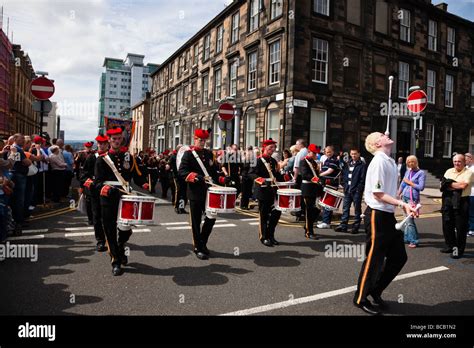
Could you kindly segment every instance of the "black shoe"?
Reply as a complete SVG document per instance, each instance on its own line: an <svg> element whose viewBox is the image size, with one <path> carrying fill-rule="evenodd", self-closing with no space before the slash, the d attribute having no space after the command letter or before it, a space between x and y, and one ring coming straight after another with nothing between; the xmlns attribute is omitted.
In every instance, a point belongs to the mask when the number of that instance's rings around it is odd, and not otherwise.
<svg viewBox="0 0 474 348"><path fill-rule="evenodd" d="M103 242L99 242L98 244L97 242L96 250L99 252L104 252L108 250L106 246Z"/></svg>
<svg viewBox="0 0 474 348"><path fill-rule="evenodd" d="M273 243L268 239L266 239L262 241L262 245L263 244L268 247L273 247Z"/></svg>
<svg viewBox="0 0 474 348"><path fill-rule="evenodd" d="M453 251L453 249L449 247L443 249L441 249L440 252L443 253L452 253Z"/></svg>
<svg viewBox="0 0 474 348"><path fill-rule="evenodd" d="M180 209L180 214L189 214L184 208L182 209Z"/></svg>
<svg viewBox="0 0 474 348"><path fill-rule="evenodd" d="M344 227L340 225L336 227L335 230L337 232L347 233L347 227Z"/></svg>
<svg viewBox="0 0 474 348"><path fill-rule="evenodd" d="M456 254L452 254L449 256L453 259L459 259L461 258L463 254L458 254L454 255Z"/></svg>
<svg viewBox="0 0 474 348"><path fill-rule="evenodd" d="M306 220L305 216L297 216L296 218L296 222L305 222Z"/></svg>
<svg viewBox="0 0 474 348"><path fill-rule="evenodd" d="M123 274L123 270L121 269L120 265L114 265L113 268L112 272L113 276L119 276Z"/></svg>
<svg viewBox="0 0 474 348"><path fill-rule="evenodd" d="M181 211L177 208L174 209L176 214L181 214Z"/></svg>
<svg viewBox="0 0 474 348"><path fill-rule="evenodd" d="M319 238L314 234L306 234L305 236L307 239L318 240Z"/></svg>
<svg viewBox="0 0 474 348"><path fill-rule="evenodd" d="M211 252L210 251L207 247L208 246L204 246L202 249L202 253L203 253L208 256L210 256Z"/></svg>
<svg viewBox="0 0 474 348"><path fill-rule="evenodd" d="M245 206L240 207L241 210L249 210L249 207Z"/></svg>
<svg viewBox="0 0 474 348"><path fill-rule="evenodd" d="M128 257L126 255L122 255L121 260L121 265L126 266L128 263Z"/></svg>
<svg viewBox="0 0 474 348"><path fill-rule="evenodd" d="M274 245L280 245L280 243L274 238L270 238L271 243Z"/></svg>
<svg viewBox="0 0 474 348"><path fill-rule="evenodd" d="M208 260L209 258L206 254L201 251L195 251L196 257L201 260Z"/></svg>
<svg viewBox="0 0 474 348"><path fill-rule="evenodd" d="M381 295L377 295L371 294L370 295L373 299L373 301L380 309L385 310L389 308L389 306L381 297Z"/></svg>
<svg viewBox="0 0 474 348"><path fill-rule="evenodd" d="M355 306L361 309L365 312L371 315L381 315L381 312L376 308L375 308L369 300L364 300L359 304L356 302L355 301L353 302Z"/></svg>

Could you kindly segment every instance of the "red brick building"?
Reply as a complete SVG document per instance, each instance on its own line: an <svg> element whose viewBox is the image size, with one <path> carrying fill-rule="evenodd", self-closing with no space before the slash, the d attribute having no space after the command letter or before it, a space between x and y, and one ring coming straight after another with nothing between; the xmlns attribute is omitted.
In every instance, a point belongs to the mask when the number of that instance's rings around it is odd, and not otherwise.
<svg viewBox="0 0 474 348"><path fill-rule="evenodd" d="M10 136L13 132L12 122L9 107L10 81L10 73L12 58L12 46L6 34L0 28L0 137L2 138Z"/></svg>

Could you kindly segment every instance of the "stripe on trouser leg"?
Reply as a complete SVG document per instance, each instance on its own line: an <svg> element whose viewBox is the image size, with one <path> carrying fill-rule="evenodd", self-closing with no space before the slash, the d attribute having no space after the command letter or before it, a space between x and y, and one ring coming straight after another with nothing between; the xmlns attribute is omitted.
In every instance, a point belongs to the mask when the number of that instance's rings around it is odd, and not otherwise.
<svg viewBox="0 0 474 348"><path fill-rule="evenodd" d="M359 296L357 300L357 304L360 304L362 297L363 292L367 278L367 276L370 266L371 261L373 254L375 242L375 210L372 210L371 221L371 247L368 255L367 260L365 267L361 284L359 291Z"/></svg>

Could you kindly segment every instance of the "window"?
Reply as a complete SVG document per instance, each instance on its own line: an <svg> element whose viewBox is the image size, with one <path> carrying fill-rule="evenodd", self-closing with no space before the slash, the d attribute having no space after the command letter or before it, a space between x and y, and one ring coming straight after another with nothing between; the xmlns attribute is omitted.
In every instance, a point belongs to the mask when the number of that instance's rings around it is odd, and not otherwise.
<svg viewBox="0 0 474 348"><path fill-rule="evenodd" d="M202 103L203 105L207 105L208 103L208 99L209 79L209 75L206 75L202 77L202 89L203 93L202 98Z"/></svg>
<svg viewBox="0 0 474 348"><path fill-rule="evenodd" d="M472 81L471 84L471 108L473 108L474 110L474 81Z"/></svg>
<svg viewBox="0 0 474 348"><path fill-rule="evenodd" d="M197 85L197 81L193 81L191 86L192 94L192 107L196 107L197 106L198 96Z"/></svg>
<svg viewBox="0 0 474 348"><path fill-rule="evenodd" d="M159 126L157 130L157 151L160 153L164 151L165 143L165 130L164 126Z"/></svg>
<svg viewBox="0 0 474 348"><path fill-rule="evenodd" d="M434 125L432 124L426 124L425 137L425 149L424 153L425 157L433 157L434 149Z"/></svg>
<svg viewBox="0 0 474 348"><path fill-rule="evenodd" d="M280 121L279 109L269 109L267 113L267 131L266 133L267 139L271 138L277 142L278 143L279 143L279 139Z"/></svg>
<svg viewBox="0 0 474 348"><path fill-rule="evenodd" d="M310 130L310 140L309 138L310 143L316 144L320 146L325 146L326 140L326 120L327 114L326 110L320 109L311 109Z"/></svg>
<svg viewBox="0 0 474 348"><path fill-rule="evenodd" d="M329 0L313 0L314 12L324 15L329 16Z"/></svg>
<svg viewBox="0 0 474 348"><path fill-rule="evenodd" d="M230 96L231 96L235 97L237 94L237 88L238 68L239 62L237 59L233 61L230 66Z"/></svg>
<svg viewBox="0 0 474 348"><path fill-rule="evenodd" d="M282 0L271 0L271 20L272 20L282 15L282 11L283 7Z"/></svg>
<svg viewBox="0 0 474 348"><path fill-rule="evenodd" d="M436 51L437 49L437 22L433 21L434 20L429 20L428 31L428 49L432 51Z"/></svg>
<svg viewBox="0 0 474 348"><path fill-rule="evenodd" d="M400 40L407 42L410 42L411 30L410 15L410 11L403 9L401 9L400 30Z"/></svg>
<svg viewBox="0 0 474 348"><path fill-rule="evenodd" d="M452 146L452 127L450 126L445 126L443 132L443 158L451 158Z"/></svg>
<svg viewBox="0 0 474 348"><path fill-rule="evenodd" d="M269 85L279 83L280 79L280 40L278 40L270 44L269 49L270 54L269 61Z"/></svg>
<svg viewBox="0 0 474 348"><path fill-rule="evenodd" d="M328 80L328 41L315 38L313 41L313 82L322 83L327 84Z"/></svg>
<svg viewBox="0 0 474 348"><path fill-rule="evenodd" d="M436 100L436 72L432 70L427 70L427 91L428 103L433 104L435 104Z"/></svg>
<svg viewBox="0 0 474 348"><path fill-rule="evenodd" d="M214 71L214 91L215 101L220 101L221 99L221 94L222 74L222 70L219 68Z"/></svg>
<svg viewBox="0 0 474 348"><path fill-rule="evenodd" d="M177 105L178 111L180 107L183 106L183 91L180 87L177 92Z"/></svg>
<svg viewBox="0 0 474 348"><path fill-rule="evenodd" d="M249 7L250 5L249 14L249 32L252 32L258 29L259 23L259 1L261 0L250 0L250 2Z"/></svg>
<svg viewBox="0 0 474 348"><path fill-rule="evenodd" d="M361 0L346 0L347 18L347 22L360 26L361 22Z"/></svg>
<svg viewBox="0 0 474 348"><path fill-rule="evenodd" d="M399 62L399 98L404 98L405 100L408 96L409 84L409 64L404 62Z"/></svg>
<svg viewBox="0 0 474 348"><path fill-rule="evenodd" d="M474 154L474 129L471 129L470 132L469 145L468 149L469 147L469 152L472 154Z"/></svg>
<svg viewBox="0 0 474 348"><path fill-rule="evenodd" d="M177 75L178 80L181 76L181 74L183 67L183 56L180 56L178 60Z"/></svg>
<svg viewBox="0 0 474 348"><path fill-rule="evenodd" d="M180 143L180 125L178 121L174 126L174 139L173 148L176 148Z"/></svg>
<svg viewBox="0 0 474 348"><path fill-rule="evenodd" d="M190 52L191 51L187 50L184 57L184 70L185 72L188 71L189 64L190 58Z"/></svg>
<svg viewBox="0 0 474 348"><path fill-rule="evenodd" d="M446 77L445 99L445 106L448 107L453 107L454 83L454 76L447 74Z"/></svg>
<svg viewBox="0 0 474 348"><path fill-rule="evenodd" d="M216 38L217 36L216 43L216 53L218 53L222 52L223 48L223 41L224 29L223 25L220 25L217 29L217 33Z"/></svg>
<svg viewBox="0 0 474 348"><path fill-rule="evenodd" d="M205 36L204 43L203 60L203 61L207 61L210 57L210 51L211 35L209 34Z"/></svg>
<svg viewBox="0 0 474 348"><path fill-rule="evenodd" d="M447 32L447 55L450 56L454 57L455 55L455 29L451 27L448 27Z"/></svg>
<svg viewBox="0 0 474 348"><path fill-rule="evenodd" d="M389 21L388 14L388 5L386 1L378 0L376 2L375 28L376 32L387 34L388 32Z"/></svg>
<svg viewBox="0 0 474 348"><path fill-rule="evenodd" d="M257 146L256 131L256 124L257 116L255 110L251 110L247 111L246 123L246 127L245 142L247 148L250 146L255 147Z"/></svg>
<svg viewBox="0 0 474 348"><path fill-rule="evenodd" d="M257 51L248 54L248 91L252 91L256 89L257 77Z"/></svg>
<svg viewBox="0 0 474 348"><path fill-rule="evenodd" d="M173 80L174 74L174 63L173 61L170 65L169 70L169 79L170 81Z"/></svg>
<svg viewBox="0 0 474 348"><path fill-rule="evenodd" d="M221 144L220 140L221 140L219 129L219 119L218 115L214 115L216 116L213 119L213 123L212 128L213 126L212 139L212 144L213 148L221 148Z"/></svg>
<svg viewBox="0 0 474 348"><path fill-rule="evenodd" d="M232 25L231 40L231 44L232 44L236 43L239 39L239 30L240 20L240 16L239 11L232 16Z"/></svg>
<svg viewBox="0 0 474 348"><path fill-rule="evenodd" d="M193 66L196 66L198 63L199 47L199 45L197 44L194 45L193 62Z"/></svg>

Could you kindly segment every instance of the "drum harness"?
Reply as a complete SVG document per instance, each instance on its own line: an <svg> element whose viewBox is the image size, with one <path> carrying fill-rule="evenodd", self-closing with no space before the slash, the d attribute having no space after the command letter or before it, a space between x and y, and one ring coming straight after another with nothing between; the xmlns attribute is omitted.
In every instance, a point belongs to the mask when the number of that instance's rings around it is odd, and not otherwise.
<svg viewBox="0 0 474 348"><path fill-rule="evenodd" d="M305 160L310 168L312 172L314 177L318 177L315 171L313 165L308 161L309 160L305 158ZM307 183L311 183L315 184L311 181L306 180L302 180L302 183L309 184Z"/></svg>
<svg viewBox="0 0 474 348"><path fill-rule="evenodd" d="M271 170L270 164L265 160L263 156L261 157L260 157L268 172L269 173L272 184L271 186L275 186L278 187L277 183L276 185L276 180Z"/></svg>
<svg viewBox="0 0 474 348"><path fill-rule="evenodd" d="M210 176L201 159L195 150L192 150L192 153L201 169L202 170L204 175L205 175L205 182L210 185L212 186L216 186L220 187L220 185L217 185L213 183Z"/></svg>
<svg viewBox="0 0 474 348"><path fill-rule="evenodd" d="M118 181L114 182L107 181L103 184L108 184L111 186L122 186L123 189L118 190L125 194L130 195L132 194L132 190L128 182L123 178L113 162L109 155L105 155L107 156L103 156L104 160L113 172L116 177ZM149 196L140 192L136 191L135 193L140 194L138 195Z"/></svg>

